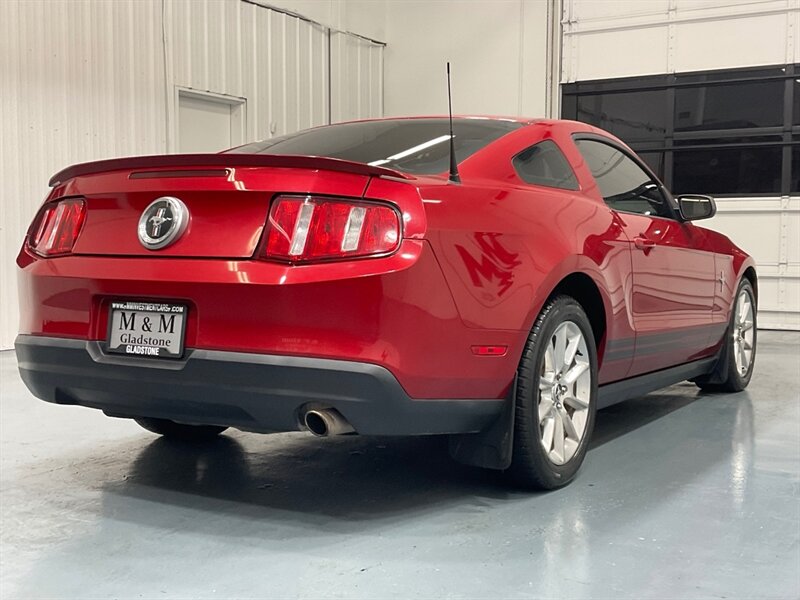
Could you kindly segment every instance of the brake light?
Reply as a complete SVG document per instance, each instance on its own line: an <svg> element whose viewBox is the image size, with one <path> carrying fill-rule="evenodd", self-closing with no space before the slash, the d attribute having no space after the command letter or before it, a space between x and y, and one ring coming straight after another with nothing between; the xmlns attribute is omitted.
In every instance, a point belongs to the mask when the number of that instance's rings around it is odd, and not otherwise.
<svg viewBox="0 0 800 600"><path fill-rule="evenodd" d="M42 208L28 241L29 248L35 253L41 256L48 257L70 253L79 234L85 218L85 202L81 199L68 199L58 202L47 204Z"/></svg>
<svg viewBox="0 0 800 600"><path fill-rule="evenodd" d="M269 214L264 253L266 257L294 262L372 256L387 254L396 250L400 243L401 231L399 212L391 207L377 203L315 197L295 197L283 196L275 199Z"/></svg>

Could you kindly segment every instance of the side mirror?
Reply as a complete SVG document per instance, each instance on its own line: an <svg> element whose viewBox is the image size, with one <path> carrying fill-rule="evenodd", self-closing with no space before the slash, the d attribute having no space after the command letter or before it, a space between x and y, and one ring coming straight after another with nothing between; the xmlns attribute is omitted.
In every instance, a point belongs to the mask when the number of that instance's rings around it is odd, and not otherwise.
<svg viewBox="0 0 800 600"><path fill-rule="evenodd" d="M715 201L711 196L697 195L682 195L677 197L677 200L681 216L684 221L690 221L706 219L713 217L716 213L716 206Z"/></svg>

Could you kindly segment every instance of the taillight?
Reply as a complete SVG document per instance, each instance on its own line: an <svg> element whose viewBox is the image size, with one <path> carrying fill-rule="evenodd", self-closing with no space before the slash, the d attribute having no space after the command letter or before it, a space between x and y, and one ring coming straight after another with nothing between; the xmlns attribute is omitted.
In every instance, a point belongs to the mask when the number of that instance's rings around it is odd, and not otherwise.
<svg viewBox="0 0 800 600"><path fill-rule="evenodd" d="M35 253L45 257L67 254L71 252L85 218L85 202L81 199L68 199L45 205L40 212L39 216L35 223L28 241L29 248Z"/></svg>
<svg viewBox="0 0 800 600"><path fill-rule="evenodd" d="M377 203L315 197L299 197L283 196L275 199L271 208L268 221L264 253L266 257L294 262L382 255L393 252L399 246L401 234L400 216L398 211L389 206Z"/></svg>

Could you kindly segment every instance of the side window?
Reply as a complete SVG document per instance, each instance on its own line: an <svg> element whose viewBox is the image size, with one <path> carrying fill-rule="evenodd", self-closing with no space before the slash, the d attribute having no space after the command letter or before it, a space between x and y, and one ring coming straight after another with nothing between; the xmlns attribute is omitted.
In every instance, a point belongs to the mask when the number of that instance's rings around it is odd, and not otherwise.
<svg viewBox="0 0 800 600"><path fill-rule="evenodd" d="M545 140L520 152L512 159L512 163L519 177L524 181L532 184L569 190L577 190L579 186L573 171L566 159L558 147L553 141Z"/></svg>
<svg viewBox="0 0 800 600"><path fill-rule="evenodd" d="M591 140L576 140L576 144L596 181L603 197L608 206L614 210L645 215L673 218L673 214L657 182L629 157L609 144Z"/></svg>

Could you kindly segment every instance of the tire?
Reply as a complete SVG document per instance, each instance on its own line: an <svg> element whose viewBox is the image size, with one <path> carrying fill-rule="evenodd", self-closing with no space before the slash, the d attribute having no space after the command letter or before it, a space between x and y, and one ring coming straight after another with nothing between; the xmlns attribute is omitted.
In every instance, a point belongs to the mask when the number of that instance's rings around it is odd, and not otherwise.
<svg viewBox="0 0 800 600"><path fill-rule="evenodd" d="M574 478L584 459L594 426L597 400L597 352L591 325L582 307L572 297L561 295L550 300L541 311L527 340L518 370L516 396L512 463L507 473L515 483L525 488L548 490L564 486ZM563 347L564 353L560 362L564 363L573 342L578 350L560 370L557 357ZM563 332L566 338L558 340Z"/></svg>
<svg viewBox="0 0 800 600"><path fill-rule="evenodd" d="M750 382L756 357L757 339L757 310L754 291L748 278L742 278L738 286L731 312L731 316L720 358L713 372L707 377L696 380L695 382L703 391L718 392L738 392L744 390Z"/></svg>
<svg viewBox="0 0 800 600"><path fill-rule="evenodd" d="M149 431L163 436L169 439L194 442L207 441L215 438L228 427L208 425L192 425L177 423L173 421L164 419L139 417L134 419L140 426Z"/></svg>

